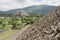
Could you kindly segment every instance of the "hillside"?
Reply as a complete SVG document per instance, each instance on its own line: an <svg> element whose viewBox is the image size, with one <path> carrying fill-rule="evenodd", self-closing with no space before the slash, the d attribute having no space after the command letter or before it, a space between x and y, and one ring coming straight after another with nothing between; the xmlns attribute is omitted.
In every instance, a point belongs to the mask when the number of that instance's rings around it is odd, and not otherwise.
<svg viewBox="0 0 60 40"><path fill-rule="evenodd" d="M22 9L24 10L28 13L31 14L35 15L33 14L37 15L42 14L46 14L50 12L56 8L55 6L45 5L34 5L36 6L32 6L25 8Z"/></svg>
<svg viewBox="0 0 60 40"><path fill-rule="evenodd" d="M24 11L31 15L35 15L46 14L49 12L50 12L56 8L56 6L44 5L33 5L35 6L31 6L23 8L19 9L21 8L16 9L12 9L7 11L2 11L1 10L0 15L9 15L9 16L20 11Z"/></svg>
<svg viewBox="0 0 60 40"><path fill-rule="evenodd" d="M29 27L26 27L28 28L24 30L16 39L17 40L60 40L60 6L56 8L56 9L45 16L41 18L36 22Z"/></svg>

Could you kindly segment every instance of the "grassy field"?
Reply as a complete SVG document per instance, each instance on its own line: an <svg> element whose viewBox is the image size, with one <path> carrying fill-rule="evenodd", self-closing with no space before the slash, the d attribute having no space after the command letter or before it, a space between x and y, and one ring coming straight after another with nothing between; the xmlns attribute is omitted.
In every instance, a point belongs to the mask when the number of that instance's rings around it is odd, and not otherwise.
<svg viewBox="0 0 60 40"><path fill-rule="evenodd" d="M7 40L7 38L13 35L19 31L17 30L12 30L10 29L2 33L0 33L0 38L3 40Z"/></svg>

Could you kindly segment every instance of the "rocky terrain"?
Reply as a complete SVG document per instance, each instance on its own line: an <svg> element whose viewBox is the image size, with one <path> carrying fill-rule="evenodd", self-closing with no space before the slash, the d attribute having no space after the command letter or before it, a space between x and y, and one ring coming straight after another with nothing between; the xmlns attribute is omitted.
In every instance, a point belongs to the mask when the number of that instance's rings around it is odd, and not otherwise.
<svg viewBox="0 0 60 40"><path fill-rule="evenodd" d="M45 16L41 18L36 22L29 27L20 34L16 39L17 40L60 40L60 7L57 7L57 8Z"/></svg>

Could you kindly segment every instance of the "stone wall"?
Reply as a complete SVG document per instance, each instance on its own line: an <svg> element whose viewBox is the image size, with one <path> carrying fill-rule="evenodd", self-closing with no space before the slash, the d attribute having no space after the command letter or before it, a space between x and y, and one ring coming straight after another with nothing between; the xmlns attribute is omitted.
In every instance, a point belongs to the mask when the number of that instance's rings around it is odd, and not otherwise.
<svg viewBox="0 0 60 40"><path fill-rule="evenodd" d="M43 17L33 24L23 32L15 39L17 40L60 40L60 24L59 26L60 22L60 7L57 8L50 13Z"/></svg>

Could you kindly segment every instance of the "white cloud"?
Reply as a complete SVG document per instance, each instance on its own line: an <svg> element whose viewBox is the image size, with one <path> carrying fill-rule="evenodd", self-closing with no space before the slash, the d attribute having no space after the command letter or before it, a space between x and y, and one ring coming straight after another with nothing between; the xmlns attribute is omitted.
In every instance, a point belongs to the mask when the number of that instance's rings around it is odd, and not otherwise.
<svg viewBox="0 0 60 40"><path fill-rule="evenodd" d="M53 5L57 6L60 5L60 0L0 0L0 10L6 10L18 8L22 8L27 6L36 5L44 4L49 5Z"/></svg>
<svg viewBox="0 0 60 40"><path fill-rule="evenodd" d="M52 5L56 6L60 5L60 0L45 0L41 2L43 3L42 4Z"/></svg>

